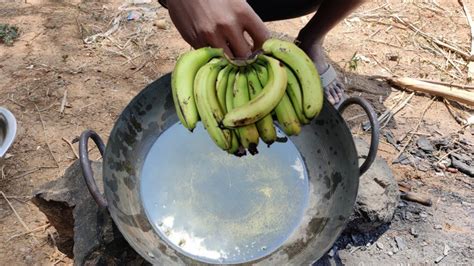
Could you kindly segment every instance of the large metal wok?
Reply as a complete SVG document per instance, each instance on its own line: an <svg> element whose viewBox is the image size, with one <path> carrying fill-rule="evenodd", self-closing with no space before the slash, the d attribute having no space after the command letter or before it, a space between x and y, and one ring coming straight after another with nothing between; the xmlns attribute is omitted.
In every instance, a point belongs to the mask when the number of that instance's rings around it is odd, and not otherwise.
<svg viewBox="0 0 474 266"><path fill-rule="evenodd" d="M374 112L368 103L360 98L349 98L342 103L338 110L326 102L320 115L308 125L304 127L300 135L290 138L299 151L306 165L309 183L309 194L307 206L299 225L283 245L270 254L245 264L274 265L308 265L321 257L333 244L345 226L352 212L358 189L360 175L369 168L375 157L378 144L378 124ZM185 255L174 248L155 231L150 223L140 197L141 170L148 151L162 133L178 121L171 94L169 73L149 85L132 100L119 117L110 135L107 148L96 133L90 130L85 130L80 139L80 158L84 176L90 192L100 206L107 208L117 226L132 247L150 263L162 265L175 265L186 264L199 265L205 263ZM340 114L350 104L359 104L366 112L372 125L371 148L365 161L359 169L358 156L351 133ZM94 180L87 152L89 138L93 139L103 156L103 178L105 196L101 195Z"/></svg>

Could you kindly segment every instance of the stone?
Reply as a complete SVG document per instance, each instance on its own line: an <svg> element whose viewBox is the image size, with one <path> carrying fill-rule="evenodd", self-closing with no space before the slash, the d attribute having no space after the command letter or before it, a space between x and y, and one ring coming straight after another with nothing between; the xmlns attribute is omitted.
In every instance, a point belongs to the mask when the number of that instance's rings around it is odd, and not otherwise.
<svg viewBox="0 0 474 266"><path fill-rule="evenodd" d="M417 146L424 151L429 153L435 150L431 142L427 138L422 136L417 141Z"/></svg>
<svg viewBox="0 0 474 266"><path fill-rule="evenodd" d="M62 242L57 242L58 249L74 260L74 265L120 265L124 264L141 265L146 263L129 245L114 224L107 210L99 207L90 194L85 183L79 161L75 161L65 172L63 177L45 184L35 192L32 200L47 217L49 221L56 229ZM102 189L102 164L97 162L92 162L92 167L98 187Z"/></svg>
<svg viewBox="0 0 474 266"><path fill-rule="evenodd" d="M394 238L398 248L400 251L404 250L406 247L406 243L404 239L401 237L397 236Z"/></svg>
<svg viewBox="0 0 474 266"><path fill-rule="evenodd" d="M446 243L444 246L443 255L446 256L447 256L450 250L450 248Z"/></svg>
<svg viewBox="0 0 474 266"><path fill-rule="evenodd" d="M410 229L411 236L412 234L416 239L419 235L419 233L417 229L413 227Z"/></svg>
<svg viewBox="0 0 474 266"><path fill-rule="evenodd" d="M351 216L348 225L347 230L353 230L364 233L369 232L384 224L390 223L393 217L399 201L399 194L398 185L391 170L386 162L378 156L370 168L360 179L358 195L355 203L354 212ZM369 145L364 141L355 137L355 141L359 156L359 158L364 157L368 154L368 149ZM360 159L361 164L364 159Z"/></svg>
<svg viewBox="0 0 474 266"><path fill-rule="evenodd" d="M383 250L384 249L384 245L382 243L378 242L376 242L376 245L378 249Z"/></svg>
<svg viewBox="0 0 474 266"><path fill-rule="evenodd" d="M467 164L459 160L454 157L452 157L452 166L457 169L461 172L471 177L474 177L474 166L467 165Z"/></svg>

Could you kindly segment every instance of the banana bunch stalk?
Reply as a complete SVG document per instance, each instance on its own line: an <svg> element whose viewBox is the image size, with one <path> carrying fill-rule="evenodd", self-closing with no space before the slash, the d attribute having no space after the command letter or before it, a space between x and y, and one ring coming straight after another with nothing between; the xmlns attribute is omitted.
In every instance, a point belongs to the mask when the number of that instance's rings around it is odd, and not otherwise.
<svg viewBox="0 0 474 266"><path fill-rule="evenodd" d="M320 77L311 59L298 47L292 43L275 39L269 39L264 44L259 54L254 59L234 61L227 58L221 49L207 47L185 53L179 58L172 75L172 94L177 114L183 126L192 132L200 119L215 145L228 152L240 156L245 155L247 150L252 156L258 153L257 147L260 139L269 146L278 140L274 120L285 134L290 136L299 134L303 125L310 123L312 119L318 115L322 108L323 102L323 92Z"/></svg>

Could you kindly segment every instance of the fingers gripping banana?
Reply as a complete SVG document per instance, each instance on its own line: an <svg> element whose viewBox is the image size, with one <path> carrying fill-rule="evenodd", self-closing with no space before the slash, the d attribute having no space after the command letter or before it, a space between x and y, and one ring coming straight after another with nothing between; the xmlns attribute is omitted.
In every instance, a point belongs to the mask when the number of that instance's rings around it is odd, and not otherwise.
<svg viewBox="0 0 474 266"><path fill-rule="evenodd" d="M194 81L198 70L210 60L215 57L222 57L224 54L222 49L208 48L203 48L196 50L194 50L182 55L178 60L172 75L171 85L173 98L177 114L182 124L191 131L194 129L199 119L199 115L197 110L193 92L194 90Z"/></svg>
<svg viewBox="0 0 474 266"><path fill-rule="evenodd" d="M276 130L273 123L273 119L271 115L272 114L268 114L260 120L256 122L256 126L259 134L262 139L266 144L270 145L275 141L277 137ZM250 98L252 99L256 98L258 94L262 92L262 86L258 78L257 73L254 69L249 69L247 74L249 93L250 91Z"/></svg>
<svg viewBox="0 0 474 266"><path fill-rule="evenodd" d="M267 56L261 55L259 57L268 62L270 75L269 73L269 79L267 83L260 94L252 100L243 105L234 108L234 109L226 114L223 121L224 126L232 128L240 126L252 124L269 114L276 106L285 93L287 81L287 75L282 63L277 60Z"/></svg>
<svg viewBox="0 0 474 266"><path fill-rule="evenodd" d="M227 150L231 148L231 134L230 130L220 128L220 124L224 116L217 99L216 90L216 84L218 73L224 66L225 60L221 59L216 61L212 60L212 61L204 65L197 73L194 86L194 95L199 113L204 126L212 140L223 150Z"/></svg>
<svg viewBox="0 0 474 266"><path fill-rule="evenodd" d="M293 43L283 41L275 39L269 39L264 43L262 48L265 54L269 54L287 64L295 74L300 82L303 96L303 111L306 117L310 119L318 115L322 108L323 102L323 91L320 77L311 59L306 54L306 53Z"/></svg>
<svg viewBox="0 0 474 266"><path fill-rule="evenodd" d="M248 87L248 82L246 76L245 70L243 69L237 74L233 92L234 97L233 102L234 109L229 112L231 112L248 103L250 99ZM240 136L240 142L252 155L257 153L257 147L259 140L259 135L255 124L251 124L243 126L237 128Z"/></svg>
<svg viewBox="0 0 474 266"><path fill-rule="evenodd" d="M294 108L294 110L299 120L302 124L308 124L310 121L306 117L303 112L303 101L301 89L298 81L296 77L292 71L287 67L285 67L288 77L287 93L289 97Z"/></svg>

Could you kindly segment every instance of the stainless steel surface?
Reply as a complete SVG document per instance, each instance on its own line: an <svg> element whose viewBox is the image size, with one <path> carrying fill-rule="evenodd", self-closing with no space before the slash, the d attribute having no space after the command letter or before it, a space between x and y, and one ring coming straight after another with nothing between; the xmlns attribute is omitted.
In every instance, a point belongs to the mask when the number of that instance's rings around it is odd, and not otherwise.
<svg viewBox="0 0 474 266"><path fill-rule="evenodd" d="M6 153L12 144L16 136L17 126L17 122L14 116L8 109L1 107L0 108L0 158L2 158Z"/></svg>
<svg viewBox="0 0 474 266"><path fill-rule="evenodd" d="M278 265L287 264L302 265L309 264L320 257L329 249L344 227L352 209L357 193L359 178L358 157L350 131L337 111L326 102L323 110L317 119L313 120L311 124L304 127L300 135L291 139L298 149L307 168L309 180L309 199L299 226L282 246L272 253L249 264L268 265ZM141 171L147 154L156 139L168 128L178 122L174 107L170 89L170 76L166 75L150 85L134 98L120 116L112 131L105 151L103 172L106 198L109 210L116 224L130 244L145 258L152 263L162 265L197 264L201 263L179 252L157 234L150 223L145 211L140 197Z"/></svg>
<svg viewBox="0 0 474 266"><path fill-rule="evenodd" d="M285 143L275 143L269 149L264 142L258 146L259 154L254 156L237 157L219 149L213 142L201 124L191 133L180 124L175 124L161 135L153 145L147 155L141 173L141 198L146 213L156 232L174 248L199 261L210 263L241 263L261 258L273 252L282 245L299 225L308 200L309 188L308 179L302 158L290 139Z"/></svg>

